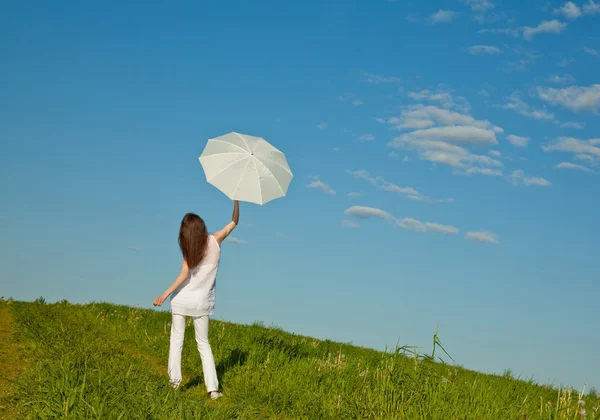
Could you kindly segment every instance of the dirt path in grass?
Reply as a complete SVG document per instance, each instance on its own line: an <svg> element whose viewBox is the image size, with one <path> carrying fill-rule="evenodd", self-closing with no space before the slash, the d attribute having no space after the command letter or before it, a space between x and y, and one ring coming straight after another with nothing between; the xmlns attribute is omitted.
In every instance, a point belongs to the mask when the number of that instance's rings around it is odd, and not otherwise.
<svg viewBox="0 0 600 420"><path fill-rule="evenodd" d="M0 417L8 419L16 418L16 414L10 400L17 388L16 381L23 368L24 363L22 355L17 344L14 339L14 335L15 329L14 322L9 312L9 308L0 308Z"/></svg>

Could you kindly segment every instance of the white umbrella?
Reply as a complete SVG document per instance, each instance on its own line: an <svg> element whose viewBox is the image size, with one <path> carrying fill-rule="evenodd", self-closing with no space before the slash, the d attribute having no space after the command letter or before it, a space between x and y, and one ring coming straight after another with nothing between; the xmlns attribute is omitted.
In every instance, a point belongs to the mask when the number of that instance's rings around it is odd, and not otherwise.
<svg viewBox="0 0 600 420"><path fill-rule="evenodd" d="M284 154L262 138L233 132L216 138L209 139L205 148L199 158L208 182L216 187L233 200L245 201L262 205L273 199L284 196L293 177Z"/></svg>

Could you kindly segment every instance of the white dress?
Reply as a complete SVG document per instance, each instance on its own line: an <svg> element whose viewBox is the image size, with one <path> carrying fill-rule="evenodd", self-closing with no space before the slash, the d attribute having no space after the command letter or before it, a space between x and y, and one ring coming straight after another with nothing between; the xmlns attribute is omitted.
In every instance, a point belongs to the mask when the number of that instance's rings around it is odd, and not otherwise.
<svg viewBox="0 0 600 420"><path fill-rule="evenodd" d="M212 234L208 239L208 245L205 256L197 266L190 268L188 277L176 291L171 295L171 313L196 317L214 314L215 301L216 295L216 278L219 266L221 249L217 241Z"/></svg>

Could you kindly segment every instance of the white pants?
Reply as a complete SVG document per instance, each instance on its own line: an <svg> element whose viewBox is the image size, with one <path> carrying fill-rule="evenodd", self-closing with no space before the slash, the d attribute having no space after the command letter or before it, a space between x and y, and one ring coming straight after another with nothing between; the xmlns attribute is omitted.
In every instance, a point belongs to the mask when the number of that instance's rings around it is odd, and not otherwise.
<svg viewBox="0 0 600 420"><path fill-rule="evenodd" d="M219 386L216 369L211 347L208 340L209 316L200 316L198 317L192 317L195 331L195 336L202 363L205 384L208 392L217 391ZM168 372L171 383L175 386L179 386L182 380L181 367L181 356L183 347L185 331L185 322L186 318L184 315L172 314L172 323L170 341L170 347L168 363Z"/></svg>

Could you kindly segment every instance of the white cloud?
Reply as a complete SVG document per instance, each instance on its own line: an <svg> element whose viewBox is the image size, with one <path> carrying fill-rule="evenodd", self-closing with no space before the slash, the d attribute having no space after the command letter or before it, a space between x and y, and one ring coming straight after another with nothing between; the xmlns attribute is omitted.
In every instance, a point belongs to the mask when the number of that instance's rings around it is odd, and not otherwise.
<svg viewBox="0 0 600 420"><path fill-rule="evenodd" d="M375 140L375 138L372 134L368 133L367 134L361 135L358 139L359 141L364 142L371 142Z"/></svg>
<svg viewBox="0 0 600 420"><path fill-rule="evenodd" d="M355 93L349 92L351 93L346 93L342 95L338 96L338 100L345 102L349 102L354 106L359 106L364 104L365 103L361 100L357 98Z"/></svg>
<svg viewBox="0 0 600 420"><path fill-rule="evenodd" d="M336 153L340 152L341 149L336 147L337 148L333 148L332 151L332 152Z"/></svg>
<svg viewBox="0 0 600 420"><path fill-rule="evenodd" d="M509 35L516 38L520 36L521 30L518 28L512 28L492 29L485 28L480 30L479 29L478 33L483 34L483 33L498 34L502 34Z"/></svg>
<svg viewBox="0 0 600 420"><path fill-rule="evenodd" d="M404 218L396 222L397 226L404 229L423 233L428 232L450 234L457 234L459 231L459 229L453 226L439 224L435 223L427 222L422 222L415 219L409 218Z"/></svg>
<svg viewBox="0 0 600 420"><path fill-rule="evenodd" d="M548 187L552 185L552 183L545 179L540 177L532 177L525 174L523 170L516 170L509 176L513 183L513 185L520 186L539 186Z"/></svg>
<svg viewBox="0 0 600 420"><path fill-rule="evenodd" d="M569 1L559 8L554 10L555 15L556 14L562 14L565 18L570 19L576 19L582 15L582 12L580 8L574 3Z"/></svg>
<svg viewBox="0 0 600 420"><path fill-rule="evenodd" d="M589 0L588 3L583 6L583 13L586 15L594 15L600 13L600 4L595 2L594 0Z"/></svg>
<svg viewBox="0 0 600 420"><path fill-rule="evenodd" d="M465 235L465 239L468 240L477 242L486 243L499 244L499 239L495 234L488 232L482 231L477 232L469 232Z"/></svg>
<svg viewBox="0 0 600 420"><path fill-rule="evenodd" d="M367 170L359 170L353 171L347 170L346 173L347 173L355 178L365 180L380 189L385 191L399 194L403 196L404 198L415 201L421 201L430 203L453 202L453 198L436 199L422 194L411 187L401 187L395 184L389 182L380 176L372 176Z"/></svg>
<svg viewBox="0 0 600 420"><path fill-rule="evenodd" d="M490 156L498 157L502 156L502 153L499 151L495 150L492 150L488 151L488 153Z"/></svg>
<svg viewBox="0 0 600 420"><path fill-rule="evenodd" d="M328 194L332 195L336 194L336 191L334 190L327 184L318 179L316 179L306 187L311 188L318 189Z"/></svg>
<svg viewBox="0 0 600 420"><path fill-rule="evenodd" d="M554 119L554 114L548 112L544 110L539 110L531 107L520 98L519 94L515 92L516 93L511 94L506 104L501 106L501 108L513 110L524 116L535 119L539 120L543 120L550 121Z"/></svg>
<svg viewBox="0 0 600 420"><path fill-rule="evenodd" d="M485 97L489 97L490 96L489 92L484 89L482 89L478 91L478 94Z"/></svg>
<svg viewBox="0 0 600 420"><path fill-rule="evenodd" d="M586 46L584 46L583 51L588 54L593 56L597 56L600 55L600 54L597 50L590 48Z"/></svg>
<svg viewBox="0 0 600 420"><path fill-rule="evenodd" d="M470 5L472 10L476 12L483 12L487 10L492 9L495 7L494 3L488 0L465 0L467 4L469 4Z"/></svg>
<svg viewBox="0 0 600 420"><path fill-rule="evenodd" d="M474 45L476 46L471 46L469 49L470 54L475 55L493 55L500 54L501 50L498 48L494 46L482 45Z"/></svg>
<svg viewBox="0 0 600 420"><path fill-rule="evenodd" d="M566 18L572 20L585 16L596 15L594 14L600 13L600 5L593 0L589 0L588 3L583 5L583 7L579 7L578 5L573 2L569 1L559 8L555 9L553 13L562 15Z"/></svg>
<svg viewBox="0 0 600 420"><path fill-rule="evenodd" d="M430 22L433 24L441 23L446 22L451 22L457 15L457 13L451 10L443 10L441 9L431 15L430 18Z"/></svg>
<svg viewBox="0 0 600 420"><path fill-rule="evenodd" d="M376 208L360 206L353 206L344 211L345 214L354 217L367 219L368 218L377 218L389 221L396 219L392 215L383 210Z"/></svg>
<svg viewBox="0 0 600 420"><path fill-rule="evenodd" d="M559 105L573 111L597 111L600 107L600 83L585 87L579 86L572 86L560 89L544 87L538 86L536 89L540 99L553 105Z"/></svg>
<svg viewBox="0 0 600 420"><path fill-rule="evenodd" d="M377 117L376 116L375 121L381 124L385 124L386 122L385 118Z"/></svg>
<svg viewBox="0 0 600 420"><path fill-rule="evenodd" d="M585 123L584 123L568 121L560 124L560 127L563 128L568 128L581 129L585 128Z"/></svg>
<svg viewBox="0 0 600 420"><path fill-rule="evenodd" d="M365 73L364 75L367 83L378 85L381 84L395 84L400 82L400 79L397 77L389 76L385 76L372 73Z"/></svg>
<svg viewBox="0 0 600 420"><path fill-rule="evenodd" d="M327 128L327 124L323 122L322 122L316 125L317 130L318 129L323 129Z"/></svg>
<svg viewBox="0 0 600 420"><path fill-rule="evenodd" d="M595 174L596 172L593 170L589 168L582 165L572 163L568 162L563 162L558 164L554 167L557 169L567 169L578 170L589 173Z"/></svg>
<svg viewBox="0 0 600 420"><path fill-rule="evenodd" d="M563 68L568 66L576 61L575 59L571 58L565 58L559 62L558 65L558 66L563 67Z"/></svg>
<svg viewBox="0 0 600 420"><path fill-rule="evenodd" d="M575 81L574 77L570 74L566 74L562 76L558 75L554 74L556 75L552 75L548 78L548 82L556 84L567 84L574 83Z"/></svg>
<svg viewBox="0 0 600 420"><path fill-rule="evenodd" d="M435 102L441 104L443 108L450 109L454 108L458 111L465 112L469 112L470 108L470 104L464 97L460 96L454 98L450 91L442 89L444 87L439 87L435 92L428 89L424 89L420 91L415 91L407 93L407 96L417 101L422 101ZM427 128L422 126L414 128Z"/></svg>
<svg viewBox="0 0 600 420"><path fill-rule="evenodd" d="M387 122L399 130L413 130L403 134L389 142L388 146L396 148L416 151L421 159L435 163L448 165L462 170L463 174L470 175L475 174L498 175L498 168L503 167L502 163L487 156L473 154L466 150L466 146L486 146L497 144L496 133L504 132L502 128L494 125L486 120L477 120L470 115L433 106L417 105L405 108L399 117L390 118ZM482 170L491 167L497 170Z"/></svg>
<svg viewBox="0 0 600 420"><path fill-rule="evenodd" d="M389 119L388 123L396 126L397 129L425 129L436 125L443 126L468 126L485 129L494 133L502 133L503 129L494 125L486 120L477 120L467 113L461 113L433 106L421 105L409 106L401 112L400 118L394 117Z"/></svg>
<svg viewBox="0 0 600 420"><path fill-rule="evenodd" d="M141 250L138 247L131 245L129 247L128 245L128 250L135 252L139 252Z"/></svg>
<svg viewBox="0 0 600 420"><path fill-rule="evenodd" d="M247 245L248 243L248 242L237 238L232 236L227 236L229 237L226 237L225 241L236 244L243 245Z"/></svg>
<svg viewBox="0 0 600 420"><path fill-rule="evenodd" d="M346 195L349 197L359 197L363 194L356 192L351 192Z"/></svg>
<svg viewBox="0 0 600 420"><path fill-rule="evenodd" d="M479 30L478 33L504 34L512 36L516 38L522 35L524 39L529 40L533 39L534 36L544 33L560 33L564 31L568 24L557 20L551 20L549 21L543 21L535 27L523 26L525 27L513 28L489 29L487 28Z"/></svg>
<svg viewBox="0 0 600 420"><path fill-rule="evenodd" d="M359 228L360 226L360 224L352 220L343 220L342 223L343 226L349 228Z"/></svg>
<svg viewBox="0 0 600 420"><path fill-rule="evenodd" d="M569 153L573 154L579 160L591 162L600 162L600 139L578 140L580 139L565 137L560 137L552 144L541 147L546 152L550 152L555 151Z"/></svg>
<svg viewBox="0 0 600 420"><path fill-rule="evenodd" d="M522 28L523 32L523 37L528 40L532 40L535 35L543 33L560 33L564 31L567 27L567 23L556 20L549 21L544 21L535 27L527 27Z"/></svg>
<svg viewBox="0 0 600 420"><path fill-rule="evenodd" d="M506 138L513 146L522 148L527 146L532 138L513 135L508 135Z"/></svg>
<svg viewBox="0 0 600 420"><path fill-rule="evenodd" d="M494 132L490 130L472 126L466 126L456 125L452 126L435 127L424 129L420 129L403 135L394 141L397 144L413 144L426 141L435 141L465 146L484 146L498 143Z"/></svg>
<svg viewBox="0 0 600 420"><path fill-rule="evenodd" d="M485 168L477 167L469 167L465 172L465 174L470 176L471 175L479 174L487 176L500 176L502 175L502 171L498 169Z"/></svg>

